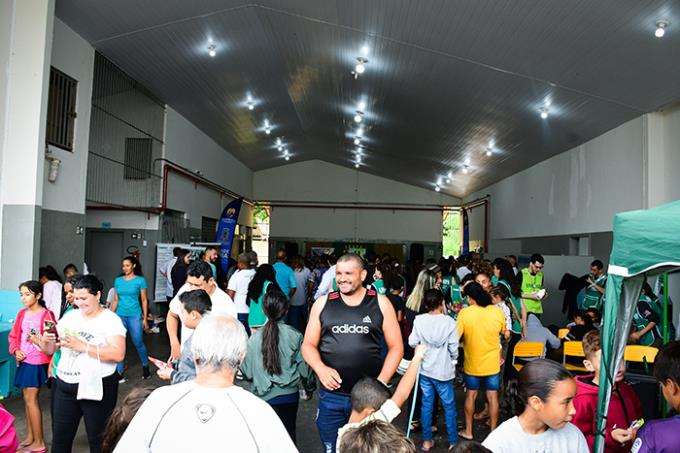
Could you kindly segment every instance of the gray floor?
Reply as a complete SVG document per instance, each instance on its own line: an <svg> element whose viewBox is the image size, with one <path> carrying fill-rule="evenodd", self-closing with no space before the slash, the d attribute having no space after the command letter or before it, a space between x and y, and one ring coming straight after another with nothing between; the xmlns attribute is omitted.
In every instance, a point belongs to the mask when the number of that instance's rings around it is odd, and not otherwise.
<svg viewBox="0 0 680 453"><path fill-rule="evenodd" d="M315 424L315 419L318 400L316 391L314 398L309 401L301 401L298 415L297 428L298 448L301 453L314 453L322 451ZM141 379L141 366L133 345L128 342L127 348L127 359L129 366L127 374L128 381L119 387L119 402L134 388L144 386L159 387L164 383L154 375L150 380L145 381ZM162 329L161 334L151 334L144 337L150 355L159 358L166 358L170 352L167 337ZM16 417L15 426L21 439L26 433L24 408L22 397L13 397L2 402L8 411ZM51 439L50 392L47 388L43 388L40 399L44 417L43 422L48 449ZM87 439L82 421L74 443L73 453L88 453ZM447 448L444 419L440 415L438 426L441 434L435 434L436 448L431 451L438 452L445 452ZM459 429L463 427L464 421L462 405L464 395L460 389L456 390ZM475 428L475 436L477 440L483 440L489 430L481 423L476 423ZM408 418L407 409L403 407L404 411L394 423L405 432ZM416 445L420 446L421 438L419 433L414 433L412 438ZM482 403L481 398L477 405Z"/></svg>

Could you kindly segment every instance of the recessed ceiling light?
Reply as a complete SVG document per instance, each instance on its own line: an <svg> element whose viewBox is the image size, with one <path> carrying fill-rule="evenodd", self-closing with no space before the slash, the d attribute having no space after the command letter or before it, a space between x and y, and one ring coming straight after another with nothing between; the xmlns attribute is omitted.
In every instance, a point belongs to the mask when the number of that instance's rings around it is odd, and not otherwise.
<svg viewBox="0 0 680 453"><path fill-rule="evenodd" d="M362 74L364 73L366 68L365 67L366 63L368 63L368 60L362 57L358 57L357 59L358 63L356 64L355 69L356 74Z"/></svg>
<svg viewBox="0 0 680 453"><path fill-rule="evenodd" d="M283 158L287 161L291 160L290 159L290 156L287 155Z"/></svg>
<svg viewBox="0 0 680 453"><path fill-rule="evenodd" d="M280 137L277 137L276 142L277 145L281 145L282 143L282 141Z"/></svg>
<svg viewBox="0 0 680 453"><path fill-rule="evenodd" d="M662 38L665 34L666 29L670 24L670 22L666 20L658 20L657 22L656 20L656 25L655 36L658 38Z"/></svg>
<svg viewBox="0 0 680 453"><path fill-rule="evenodd" d="M360 145L361 141L362 140L358 137L355 137L354 140L354 144L356 145Z"/></svg>
<svg viewBox="0 0 680 453"><path fill-rule="evenodd" d="M445 180L446 184L451 184L451 180L448 176Z"/></svg>
<svg viewBox="0 0 680 453"><path fill-rule="evenodd" d="M283 146L279 144L277 148L279 152L280 151L283 151Z"/></svg>
<svg viewBox="0 0 680 453"><path fill-rule="evenodd" d="M359 164L358 162L354 164L354 167L358 169L360 166L360 162Z"/></svg>
<svg viewBox="0 0 680 453"><path fill-rule="evenodd" d="M359 127L356 132L356 135L361 138L364 134L364 129L361 127Z"/></svg>
<svg viewBox="0 0 680 453"><path fill-rule="evenodd" d="M547 107L544 107L540 108L540 117L543 119L547 119L549 114L549 110Z"/></svg>
<svg viewBox="0 0 680 453"><path fill-rule="evenodd" d="M439 191L441 190L439 185L436 185L435 187L435 191L437 192L441 192Z"/></svg>
<svg viewBox="0 0 680 453"><path fill-rule="evenodd" d="M364 111L366 108L366 102L362 100L357 105L358 110L360 111Z"/></svg>
<svg viewBox="0 0 680 453"><path fill-rule="evenodd" d="M489 156L489 158L492 154L492 149L491 147L487 147L486 150L486 156Z"/></svg>
<svg viewBox="0 0 680 453"><path fill-rule="evenodd" d="M469 171L469 167L468 165L464 165L462 170L464 174L467 174Z"/></svg>
<svg viewBox="0 0 680 453"><path fill-rule="evenodd" d="M354 121L357 123L361 123L361 122L363 119L363 112L359 111L356 111L356 113L354 117Z"/></svg>
<svg viewBox="0 0 680 453"><path fill-rule="evenodd" d="M210 57L215 57L216 55L216 45L212 43L208 45L208 53Z"/></svg>

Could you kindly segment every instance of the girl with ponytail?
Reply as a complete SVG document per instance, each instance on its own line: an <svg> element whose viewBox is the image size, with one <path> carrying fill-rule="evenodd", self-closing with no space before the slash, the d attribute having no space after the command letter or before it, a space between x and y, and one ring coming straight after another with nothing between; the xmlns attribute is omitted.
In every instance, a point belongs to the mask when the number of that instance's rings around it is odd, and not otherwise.
<svg viewBox="0 0 680 453"><path fill-rule="evenodd" d="M575 413L573 401L577 388L576 383L572 376L561 364L547 359L540 359L531 362L522 368L518 378L508 381L501 403L502 411L505 417L510 417L486 438L483 445L495 453L505 453L523 451L529 452L540 451L555 453L588 453L589 449L585 437L571 421Z"/></svg>
<svg viewBox="0 0 680 453"><path fill-rule="evenodd" d="M251 392L270 404L281 420L295 443L296 439L295 427L299 400L298 388L301 383L307 394L308 400L316 387L316 380L313 372L302 358L301 351L303 336L297 329L287 325L284 321L289 308L288 298L275 286L264 293L262 308L267 320L263 328L254 331L248 342L248 350L241 370L245 379L252 381Z"/></svg>

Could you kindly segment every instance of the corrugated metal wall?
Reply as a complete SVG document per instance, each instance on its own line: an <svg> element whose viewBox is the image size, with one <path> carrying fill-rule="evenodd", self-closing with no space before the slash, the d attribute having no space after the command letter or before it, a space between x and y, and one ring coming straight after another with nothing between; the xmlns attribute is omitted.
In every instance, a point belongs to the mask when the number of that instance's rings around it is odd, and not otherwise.
<svg viewBox="0 0 680 453"><path fill-rule="evenodd" d="M87 182L87 199L88 203L137 208L159 207L161 194L161 163L156 160L162 157L164 118L164 104L98 52L95 57ZM149 152L151 156L139 154Z"/></svg>

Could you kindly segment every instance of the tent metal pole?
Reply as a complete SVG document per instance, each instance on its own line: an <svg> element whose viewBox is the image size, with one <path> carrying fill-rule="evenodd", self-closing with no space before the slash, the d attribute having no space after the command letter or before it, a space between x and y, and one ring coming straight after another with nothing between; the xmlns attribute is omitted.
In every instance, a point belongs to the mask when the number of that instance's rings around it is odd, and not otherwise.
<svg viewBox="0 0 680 453"><path fill-rule="evenodd" d="M664 307L663 320L664 324L663 331L663 343L666 344L669 342L668 321L668 273L663 273L663 297Z"/></svg>

